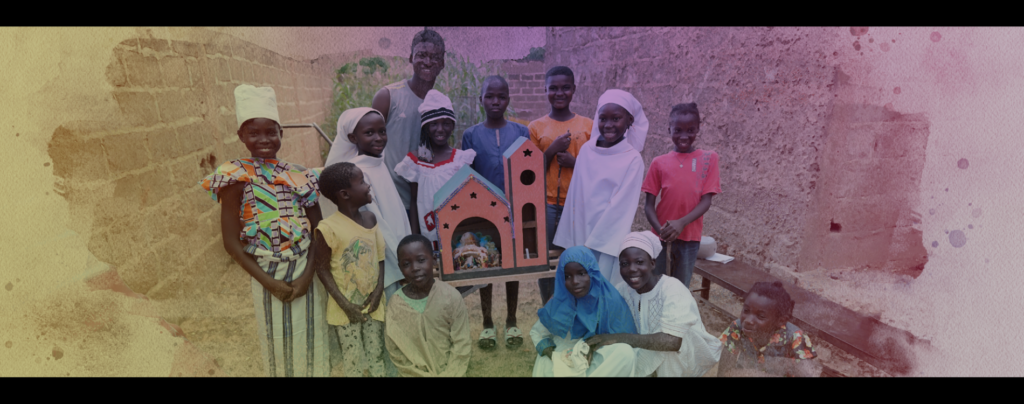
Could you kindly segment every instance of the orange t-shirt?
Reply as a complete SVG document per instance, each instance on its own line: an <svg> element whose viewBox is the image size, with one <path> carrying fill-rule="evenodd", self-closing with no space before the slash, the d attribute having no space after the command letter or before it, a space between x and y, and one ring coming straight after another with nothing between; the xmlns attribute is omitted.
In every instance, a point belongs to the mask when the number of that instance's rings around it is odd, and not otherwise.
<svg viewBox="0 0 1024 404"><path fill-rule="evenodd" d="M554 140L568 131L570 135L570 144L567 150L573 157L577 157L582 146L590 139L593 121L586 117L576 114L573 118L564 122L557 121L546 115L530 123L528 127L531 140L540 150L545 151ZM563 206L568 191L573 169L559 165L556 157L552 156L546 175L547 191L547 204Z"/></svg>

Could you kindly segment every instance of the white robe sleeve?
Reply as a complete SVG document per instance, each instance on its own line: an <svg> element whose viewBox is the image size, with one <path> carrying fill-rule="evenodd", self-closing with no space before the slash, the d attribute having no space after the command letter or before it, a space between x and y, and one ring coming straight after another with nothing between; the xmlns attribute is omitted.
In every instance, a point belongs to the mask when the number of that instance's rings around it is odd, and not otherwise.
<svg viewBox="0 0 1024 404"><path fill-rule="evenodd" d="M587 247L612 256L618 256L622 239L629 233L638 208L644 171L644 164L642 158L637 153L623 176L623 180L613 194L610 202L598 221L584 244Z"/></svg>

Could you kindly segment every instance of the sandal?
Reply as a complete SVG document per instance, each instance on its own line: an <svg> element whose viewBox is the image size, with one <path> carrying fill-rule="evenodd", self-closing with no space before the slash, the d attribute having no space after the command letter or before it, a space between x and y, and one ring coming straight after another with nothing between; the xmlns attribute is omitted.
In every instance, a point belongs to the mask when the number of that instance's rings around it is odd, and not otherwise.
<svg viewBox="0 0 1024 404"><path fill-rule="evenodd" d="M482 349L487 350L493 349L496 345L496 332L495 328L491 327L483 330L480 335L478 342L478 346Z"/></svg>
<svg viewBox="0 0 1024 404"><path fill-rule="evenodd" d="M504 336L506 344L506 347L511 348L517 347L523 344L523 335L521 330L513 326L505 330Z"/></svg>

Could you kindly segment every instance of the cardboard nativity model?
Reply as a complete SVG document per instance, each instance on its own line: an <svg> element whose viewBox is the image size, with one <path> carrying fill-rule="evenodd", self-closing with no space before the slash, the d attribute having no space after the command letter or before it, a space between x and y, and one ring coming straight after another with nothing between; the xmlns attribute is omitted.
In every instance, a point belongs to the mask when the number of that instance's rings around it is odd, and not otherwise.
<svg viewBox="0 0 1024 404"><path fill-rule="evenodd" d="M494 277L545 271L549 271L546 231L544 164L544 154L527 138L521 137L502 155L505 172L505 189L501 190L467 165L460 170L435 194L436 230L439 242L441 279L445 281Z"/></svg>

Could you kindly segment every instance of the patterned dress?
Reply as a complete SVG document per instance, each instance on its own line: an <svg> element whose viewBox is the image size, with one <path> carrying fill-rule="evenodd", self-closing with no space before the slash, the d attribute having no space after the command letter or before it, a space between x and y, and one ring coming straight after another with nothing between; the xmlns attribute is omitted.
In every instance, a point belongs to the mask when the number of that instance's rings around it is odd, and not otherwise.
<svg viewBox="0 0 1024 404"><path fill-rule="evenodd" d="M316 204L319 189L316 177L285 162L273 159L248 158L227 162L199 183L214 200L218 200L218 192L225 187L239 183L244 184L239 217L242 227L238 238L246 244L245 252L254 256L259 266L275 279L290 282L301 277L306 268L307 253L311 240L305 208ZM284 303L275 297L253 278L251 286L266 374L272 377L315 376L324 377L330 374L327 328L324 309L326 293L321 283L315 276L306 294L288 303Z"/></svg>
<svg viewBox="0 0 1024 404"><path fill-rule="evenodd" d="M763 372L767 372L765 357L775 357L788 358L796 361L813 359L817 356L809 338L798 327L788 322L775 331L771 336L767 345L758 348L752 338L743 334L741 322L738 318L719 337L725 348L725 353L737 357L736 368L756 369Z"/></svg>

